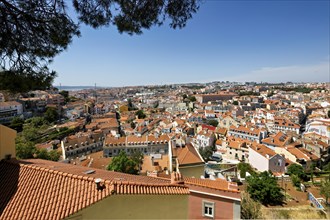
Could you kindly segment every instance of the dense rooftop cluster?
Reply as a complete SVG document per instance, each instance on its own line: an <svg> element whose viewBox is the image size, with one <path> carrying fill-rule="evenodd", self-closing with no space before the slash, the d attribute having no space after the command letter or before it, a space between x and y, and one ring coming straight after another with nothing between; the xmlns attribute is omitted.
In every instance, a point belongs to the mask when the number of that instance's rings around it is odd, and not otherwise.
<svg viewBox="0 0 330 220"><path fill-rule="evenodd" d="M10 124L11 119L19 117L25 119L41 114L49 108L54 108L58 115L45 131L59 132L70 131L69 134L36 144L36 148L48 151L56 151L61 155L58 163L35 159L12 162L3 162L2 166L18 170L18 175L23 175L26 182L37 180L28 178L24 172L32 172L41 179L46 178L48 182L58 183L58 178L67 180L61 189L55 184L45 192L53 198L55 191L68 189L66 198L83 197L82 204L66 203L67 207L62 206L58 208L54 199L54 203L46 213L37 213L31 208L21 212L5 210L6 217L19 218L29 217L33 218L54 216L53 212L60 212L60 219L75 213L87 206L114 194L181 195L191 196L195 193L218 193L235 201L239 198L237 184L233 182L233 166L239 163L248 163L257 172L270 171L276 176L283 176L291 164L301 165L305 171L320 169L330 162L330 104L329 83L300 84L288 83L279 85L248 83L213 82L205 84L198 84L109 88L62 92L56 90L31 92L12 99L4 94L0 94L0 121ZM137 172L145 177L105 171L109 163L123 151L129 156L141 151L143 158ZM100 194L97 190L90 190L92 182L101 177L106 190ZM69 190L72 184L87 185L77 193ZM221 162L222 167L211 166L213 161ZM13 204L17 206L19 198L14 198ZM233 218L234 212L224 217ZM192 212L188 212L190 217L195 217ZM26 185L19 185L18 190Z"/></svg>

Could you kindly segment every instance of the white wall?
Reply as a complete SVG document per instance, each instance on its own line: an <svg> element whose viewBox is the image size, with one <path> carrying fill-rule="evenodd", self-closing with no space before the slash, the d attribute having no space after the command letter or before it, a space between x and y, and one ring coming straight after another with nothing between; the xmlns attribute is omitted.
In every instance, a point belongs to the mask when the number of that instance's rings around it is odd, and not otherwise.
<svg viewBox="0 0 330 220"><path fill-rule="evenodd" d="M268 171L269 169L269 163L268 159L267 159L255 151L251 148L249 148L249 162L251 166L255 168L259 171Z"/></svg>

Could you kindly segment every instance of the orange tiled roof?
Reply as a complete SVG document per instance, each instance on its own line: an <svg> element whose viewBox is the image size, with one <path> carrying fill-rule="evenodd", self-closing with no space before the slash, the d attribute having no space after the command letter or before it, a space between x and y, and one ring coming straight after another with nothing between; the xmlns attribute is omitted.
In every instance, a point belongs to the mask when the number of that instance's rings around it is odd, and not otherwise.
<svg viewBox="0 0 330 220"><path fill-rule="evenodd" d="M13 160L0 162L0 172L2 177L0 180L0 219L62 219L67 217L113 194L141 194L174 195L189 194L189 189L183 185L179 185L169 184L169 181L143 176L137 176L101 170L96 171L98 177L109 177L100 182L104 186L103 190L97 190L95 183L96 176L92 174L85 174L80 171L85 171L89 169L68 164L64 164L36 159L21 161Z"/></svg>
<svg viewBox="0 0 330 220"><path fill-rule="evenodd" d="M254 128L242 126L237 127L233 125L231 125L229 129L231 130L229 131L241 132L252 135L259 135L260 131L258 128Z"/></svg>
<svg viewBox="0 0 330 220"><path fill-rule="evenodd" d="M263 143L280 147L282 147L288 144L292 138L292 136L286 134L280 131L275 136L266 138L262 140L262 144Z"/></svg>
<svg viewBox="0 0 330 220"><path fill-rule="evenodd" d="M228 146L226 146L234 149L236 149L241 150L245 145L246 142L242 142L238 140L229 140Z"/></svg>
<svg viewBox="0 0 330 220"><path fill-rule="evenodd" d="M0 167L1 173L3 177L0 181L1 183L1 210L4 210L1 214L0 219L62 219L96 202L97 201L110 195L110 187L106 187L104 191L98 191L95 186L94 178L89 178L52 170L28 164L9 163L3 160Z"/></svg>
<svg viewBox="0 0 330 220"><path fill-rule="evenodd" d="M213 189L229 191L238 192L238 189L236 184L236 189L234 188L229 187L232 186L228 181L220 179L212 180L195 178L185 177L183 177L186 184L200 186Z"/></svg>
<svg viewBox="0 0 330 220"><path fill-rule="evenodd" d="M222 145L223 141L220 139L218 139L218 141L217 139L215 144L218 145Z"/></svg>
<svg viewBox="0 0 330 220"><path fill-rule="evenodd" d="M297 129L300 128L300 125L297 124L285 118L276 117L274 122L275 124L276 125L284 127L289 127Z"/></svg>
<svg viewBox="0 0 330 220"><path fill-rule="evenodd" d="M227 131L227 129L225 128L218 128L214 131L217 133L224 135L226 135Z"/></svg>
<svg viewBox="0 0 330 220"><path fill-rule="evenodd" d="M147 143L154 144L162 143L164 144L168 143L170 139L168 135L161 135L158 137L157 137L153 135L147 135L149 136L144 135L139 137L134 135L130 135L126 137L124 137L116 138L109 135L106 137L105 144L108 145L119 145L117 144L124 145L128 145L136 143L141 144L149 144Z"/></svg>
<svg viewBox="0 0 330 220"><path fill-rule="evenodd" d="M184 147L180 148L176 148L177 153L177 157L180 165L196 164L199 163L203 164L204 162L196 150L191 144L188 144Z"/></svg>
<svg viewBox="0 0 330 220"><path fill-rule="evenodd" d="M167 182L167 184L155 184L143 183L127 182L114 181L112 184L114 191L115 194L145 194L166 195L187 194L189 194L189 188L183 185L175 184L176 185L172 184L170 186Z"/></svg>
<svg viewBox="0 0 330 220"><path fill-rule="evenodd" d="M240 193L239 192L237 185L237 184L229 182L225 180L221 179L212 180L208 179L204 179L188 177L183 176L183 178L185 185L189 186L190 185L195 186L199 186L207 188L219 190L224 191L228 191ZM162 174L160 173L158 177L155 178L157 179L161 179L170 180L171 176L170 175Z"/></svg>
<svg viewBox="0 0 330 220"><path fill-rule="evenodd" d="M299 148L299 150L309 157L311 160L316 160L320 158L314 154L310 151L304 148Z"/></svg>
<svg viewBox="0 0 330 220"><path fill-rule="evenodd" d="M250 148L257 152L264 157L267 158L266 154L267 155L269 156L268 160L269 159L275 155L276 155L275 151L274 151L262 144L254 144L250 146Z"/></svg>
<svg viewBox="0 0 330 220"><path fill-rule="evenodd" d="M292 148L287 148L287 152L288 151L296 157L296 158L301 159L306 159L304 160L308 161L311 159L301 151L300 150L300 149L293 147L294 148L290 147Z"/></svg>

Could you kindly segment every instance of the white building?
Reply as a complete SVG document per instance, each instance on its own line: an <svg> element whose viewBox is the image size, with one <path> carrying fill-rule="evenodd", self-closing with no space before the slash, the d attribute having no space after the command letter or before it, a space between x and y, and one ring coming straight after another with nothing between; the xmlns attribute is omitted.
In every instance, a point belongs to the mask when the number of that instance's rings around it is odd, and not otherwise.
<svg viewBox="0 0 330 220"><path fill-rule="evenodd" d="M0 102L0 122L10 122L11 119L16 116L21 116L23 113L23 108L22 104L15 101L11 101L9 102Z"/></svg>
<svg viewBox="0 0 330 220"><path fill-rule="evenodd" d="M306 133L313 132L314 132L322 136L324 136L328 138L330 138L330 119L314 119L316 120L312 121L306 125Z"/></svg>
<svg viewBox="0 0 330 220"><path fill-rule="evenodd" d="M264 145L260 144L256 144L256 145L249 146L249 163L250 163L252 167L256 168L257 170L261 172L266 171L270 171L274 173L276 172L279 173L284 173L285 171L285 158L274 151L270 149Z"/></svg>

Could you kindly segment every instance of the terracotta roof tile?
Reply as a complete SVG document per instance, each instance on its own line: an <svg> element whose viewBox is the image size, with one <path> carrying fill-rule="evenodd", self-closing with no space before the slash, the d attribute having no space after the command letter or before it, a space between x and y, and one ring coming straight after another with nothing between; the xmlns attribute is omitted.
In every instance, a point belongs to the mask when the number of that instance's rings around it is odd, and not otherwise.
<svg viewBox="0 0 330 220"><path fill-rule="evenodd" d="M239 191L236 183L232 183L222 179L218 179L214 180L206 179L195 178L187 177L183 176L184 184L189 187L190 186L199 186L212 189L224 191L236 192L239 193ZM163 174L159 174L159 177L155 177L155 178L160 179L162 179L170 181L171 176L169 175Z"/></svg>
<svg viewBox="0 0 330 220"><path fill-rule="evenodd" d="M189 189L183 185L178 186L169 184L169 181L145 176L137 176L96 169L96 172L92 174L84 174L89 168L80 167L73 165L36 159L20 161L15 160L5 161L0 161L0 171L1 175L0 182L0 219L62 219L114 193L119 194L169 194L173 195L184 194L189 194ZM106 180L100 183L105 185L105 190L97 190L94 182L95 178L101 178ZM116 181L116 178L124 180L120 182ZM145 190L139 190L142 186Z"/></svg>
<svg viewBox="0 0 330 220"><path fill-rule="evenodd" d="M114 186L114 190L113 193L118 194L155 194L155 195L159 194L166 195L185 194L189 194L189 188L183 185L173 185L169 184L169 182L161 184L140 183L121 181L113 181L112 184Z"/></svg>
<svg viewBox="0 0 330 220"><path fill-rule="evenodd" d="M311 158L306 155L301 151L300 150L300 149L293 147L294 148L290 147L292 148L287 148L287 152L288 151L292 154L297 158L299 159L303 159L307 161L311 160L309 159Z"/></svg>
<svg viewBox="0 0 330 220"><path fill-rule="evenodd" d="M249 147L261 155L266 158L269 159L275 155L276 155L275 151L274 151L262 144L254 144ZM268 154L268 158L267 157Z"/></svg>
<svg viewBox="0 0 330 220"><path fill-rule="evenodd" d="M177 153L177 157L180 165L186 165L191 164L204 163L204 162L200 156L197 151L191 144L188 144L184 147L180 147L176 148Z"/></svg>
<svg viewBox="0 0 330 220"><path fill-rule="evenodd" d="M292 136L284 133L280 131L275 136L266 138L262 140L262 143L272 145L279 147L281 147L285 146L290 143L291 139L292 141Z"/></svg>

